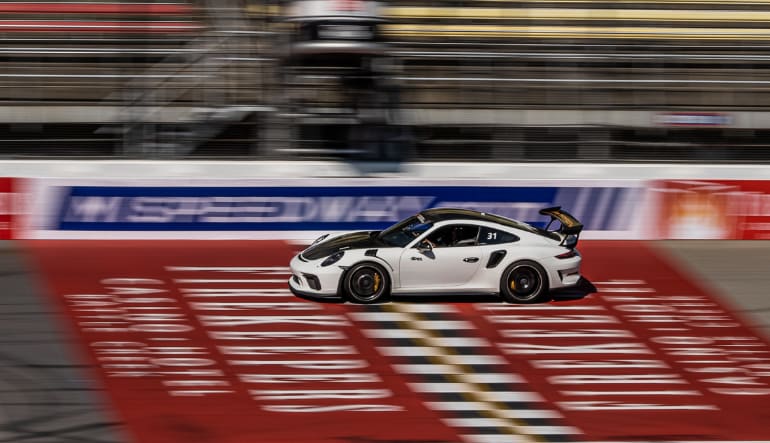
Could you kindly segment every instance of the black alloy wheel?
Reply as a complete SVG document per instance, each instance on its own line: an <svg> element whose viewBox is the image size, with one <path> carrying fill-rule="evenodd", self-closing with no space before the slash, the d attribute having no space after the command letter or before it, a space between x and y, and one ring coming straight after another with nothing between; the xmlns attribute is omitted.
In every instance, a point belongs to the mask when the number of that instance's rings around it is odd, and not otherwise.
<svg viewBox="0 0 770 443"><path fill-rule="evenodd" d="M374 303L380 300L385 296L389 294L390 286L389 277L387 273L381 266L374 263L359 263L347 271L344 280L344 290L349 299L353 302L367 304Z"/></svg>
<svg viewBox="0 0 770 443"><path fill-rule="evenodd" d="M527 260L516 262L511 265L503 272L500 285L500 293L504 300L509 303L534 303L542 301L547 297L548 291L547 275L542 267L535 262Z"/></svg>

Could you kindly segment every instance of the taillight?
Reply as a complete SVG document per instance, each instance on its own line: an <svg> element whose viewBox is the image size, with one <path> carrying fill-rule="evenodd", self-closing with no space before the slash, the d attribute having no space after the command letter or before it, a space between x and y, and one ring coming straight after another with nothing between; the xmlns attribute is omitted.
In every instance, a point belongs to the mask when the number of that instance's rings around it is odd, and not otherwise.
<svg viewBox="0 0 770 443"><path fill-rule="evenodd" d="M571 250L555 256L556 258L561 259L566 259L574 257L579 255L576 250L572 249Z"/></svg>

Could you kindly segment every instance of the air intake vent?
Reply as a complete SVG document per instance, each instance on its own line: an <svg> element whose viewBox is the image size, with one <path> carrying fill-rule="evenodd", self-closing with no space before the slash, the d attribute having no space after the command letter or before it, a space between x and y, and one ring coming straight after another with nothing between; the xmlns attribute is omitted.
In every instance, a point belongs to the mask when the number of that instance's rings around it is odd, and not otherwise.
<svg viewBox="0 0 770 443"><path fill-rule="evenodd" d="M486 268L493 268L497 266L502 260L505 256L507 251L503 250L498 250L491 253L490 256L489 260L486 266Z"/></svg>

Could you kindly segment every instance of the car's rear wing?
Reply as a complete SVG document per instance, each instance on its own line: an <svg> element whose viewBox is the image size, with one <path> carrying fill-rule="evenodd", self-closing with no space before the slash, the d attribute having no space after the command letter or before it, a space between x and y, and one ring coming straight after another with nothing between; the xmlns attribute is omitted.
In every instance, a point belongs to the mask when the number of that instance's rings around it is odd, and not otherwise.
<svg viewBox="0 0 770 443"><path fill-rule="evenodd" d="M548 230L555 221L559 221L560 225L559 229L555 231L563 235L562 245L568 247L574 247L577 243L578 236L583 229L583 224L579 222L576 218L559 206L544 208L538 212L542 215L546 215L551 217L545 229Z"/></svg>

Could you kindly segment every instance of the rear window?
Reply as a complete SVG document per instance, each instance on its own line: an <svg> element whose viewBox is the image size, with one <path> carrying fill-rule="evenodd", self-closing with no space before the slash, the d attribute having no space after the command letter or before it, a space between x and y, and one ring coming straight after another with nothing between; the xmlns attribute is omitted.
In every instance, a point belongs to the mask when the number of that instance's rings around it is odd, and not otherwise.
<svg viewBox="0 0 770 443"><path fill-rule="evenodd" d="M510 243L518 241L520 239L515 235L510 233L487 227L482 227L479 235L478 242L481 245L488 245L495 244Z"/></svg>

